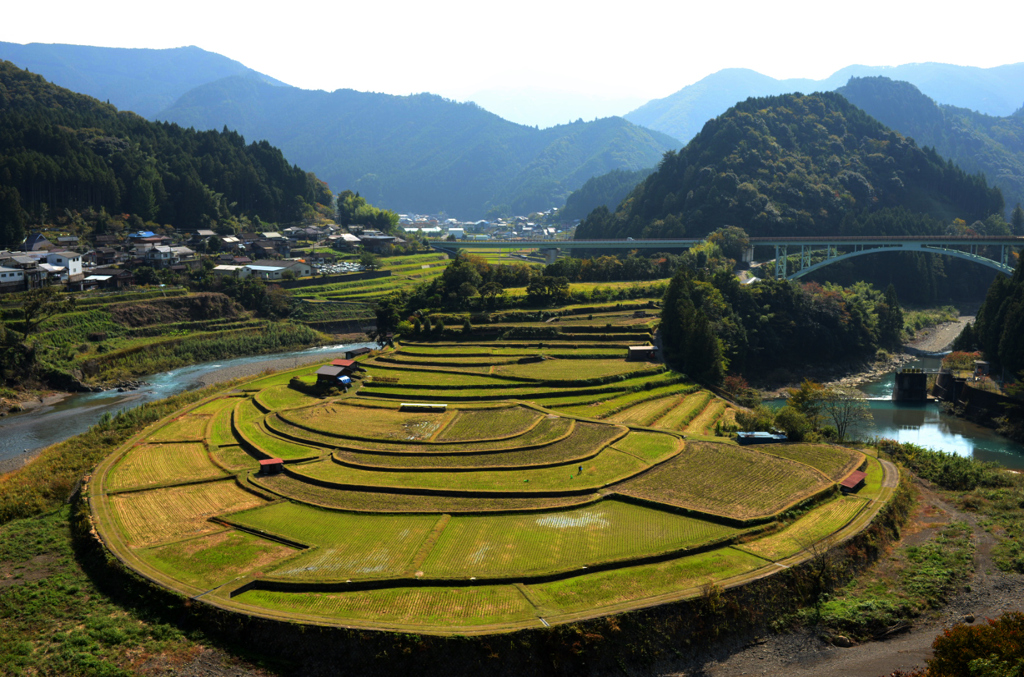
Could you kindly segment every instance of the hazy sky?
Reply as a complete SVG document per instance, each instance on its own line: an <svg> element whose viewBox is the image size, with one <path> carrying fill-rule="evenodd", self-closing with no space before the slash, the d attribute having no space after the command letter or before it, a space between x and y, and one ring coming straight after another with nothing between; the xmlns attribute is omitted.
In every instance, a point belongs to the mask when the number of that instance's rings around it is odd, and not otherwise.
<svg viewBox="0 0 1024 677"><path fill-rule="evenodd" d="M342 88L401 94L428 91L461 101L485 96L528 95L522 90L539 90L537 98L548 97L561 108L566 94L579 98L579 117L624 113L649 99L662 97L725 67L746 67L777 78L804 77L820 79L849 64L888 65L930 61L985 67L1024 61L1024 45L1016 35L1024 15L1024 4L1010 3L974 13L964 4L866 0L858 3L782 2L594 2L538 0L498 3L462 0L365 2L250 3L188 0L156 5L130 0L7 2L0 41L87 44L100 46L165 48L192 45L233 58L258 71L303 88L332 90Z"/></svg>

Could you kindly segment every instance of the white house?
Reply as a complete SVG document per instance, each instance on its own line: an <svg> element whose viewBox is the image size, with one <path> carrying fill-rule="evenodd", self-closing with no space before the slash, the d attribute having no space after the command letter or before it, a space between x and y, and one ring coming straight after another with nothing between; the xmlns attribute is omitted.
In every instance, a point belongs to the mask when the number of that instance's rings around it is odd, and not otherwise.
<svg viewBox="0 0 1024 677"><path fill-rule="evenodd" d="M83 279L83 272L82 255L76 252L68 251L52 251L47 253L46 258L46 262L52 266L65 268L66 272L67 278L61 277L67 281L77 282Z"/></svg>

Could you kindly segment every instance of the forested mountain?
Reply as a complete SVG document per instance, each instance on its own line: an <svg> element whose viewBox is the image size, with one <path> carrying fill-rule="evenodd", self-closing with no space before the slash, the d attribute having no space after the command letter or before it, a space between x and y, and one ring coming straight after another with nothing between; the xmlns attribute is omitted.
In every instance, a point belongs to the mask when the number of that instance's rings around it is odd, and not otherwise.
<svg viewBox="0 0 1024 677"><path fill-rule="evenodd" d="M60 44L22 44L0 42L0 60L6 60L43 77L54 84L110 103L122 111L132 111L151 120L155 114L174 103L181 95L200 85L234 75L243 75L272 84L285 85L279 81L257 72L234 60L193 46L170 49L129 49Z"/></svg>
<svg viewBox="0 0 1024 677"><path fill-rule="evenodd" d="M87 208L139 215L143 221L171 224L180 229L211 227L218 219L242 215L272 221L296 219L315 202L330 204L330 193L316 177L288 163L280 151L266 142L248 144L235 132L198 132L168 123L154 123L91 98L60 88L8 62L0 62L0 225L5 227L0 246L14 245L24 224L22 209L39 218L56 210Z"/></svg>
<svg viewBox="0 0 1024 677"><path fill-rule="evenodd" d="M990 183L1001 188L1008 207L1024 202L1024 107L1009 116L996 117L949 105L938 105L911 83L894 81L884 77L854 78L836 91L884 124L915 140L919 145L933 147L941 156L949 158L967 172L983 172Z"/></svg>
<svg viewBox="0 0 1024 677"><path fill-rule="evenodd" d="M573 192L567 197L565 206L560 214L562 219L569 220L582 219L595 209L603 206L611 210L615 209L619 204L637 185L655 170L650 168L633 171L617 169L602 175L591 178L581 187Z"/></svg>
<svg viewBox="0 0 1024 677"><path fill-rule="evenodd" d="M792 92L831 91L845 84L851 77L882 76L913 83L923 92L937 101L997 116L1009 115L1024 103L1024 62L986 69L935 63L920 63L889 67L878 67L855 65L843 68L824 80L797 79L777 80L748 69L726 69L713 74L662 99L653 100L623 116L636 124L667 133L687 143L703 126L706 120L716 117L736 102L752 97L772 96Z"/></svg>
<svg viewBox="0 0 1024 677"><path fill-rule="evenodd" d="M746 100L709 123L682 151L667 153L659 168L627 197L614 214L598 208L577 229L576 238L619 237L701 237L723 225L739 226L752 236L850 235L876 233L891 234L937 232L958 217L969 223L1003 212L1003 199L998 189L990 188L983 177L969 175L935 153L890 130L836 93L797 94Z"/></svg>
<svg viewBox="0 0 1024 677"><path fill-rule="evenodd" d="M192 90L157 117L200 129L230 127L250 138L266 139L280 147L290 159L311 170L337 189L354 189L375 205L398 211L446 212L461 218L479 218L490 211L524 213L560 205L567 195L592 177L617 168L634 170L655 165L665 150L679 146L675 139L636 126L620 118L574 123L541 130L509 122L471 103L458 103L428 94L401 96L343 90L328 92L276 87L241 77L231 77Z"/></svg>

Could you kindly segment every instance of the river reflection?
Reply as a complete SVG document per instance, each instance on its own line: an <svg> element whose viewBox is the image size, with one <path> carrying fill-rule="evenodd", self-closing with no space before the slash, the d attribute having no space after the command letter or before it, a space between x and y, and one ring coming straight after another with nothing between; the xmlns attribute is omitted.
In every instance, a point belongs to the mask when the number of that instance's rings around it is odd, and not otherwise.
<svg viewBox="0 0 1024 677"><path fill-rule="evenodd" d="M867 395L873 419L873 426L857 429L856 436L863 438L875 437L893 439L964 456L971 456L978 460L995 462L1014 470L1024 470L1024 445L1017 444L999 435L995 431L946 414L937 403L917 404L895 403L890 400L895 381L892 373L880 380L862 385L858 388ZM936 358L923 358L906 365L934 372L939 368L940 360ZM782 402L778 401L772 404L781 406Z"/></svg>

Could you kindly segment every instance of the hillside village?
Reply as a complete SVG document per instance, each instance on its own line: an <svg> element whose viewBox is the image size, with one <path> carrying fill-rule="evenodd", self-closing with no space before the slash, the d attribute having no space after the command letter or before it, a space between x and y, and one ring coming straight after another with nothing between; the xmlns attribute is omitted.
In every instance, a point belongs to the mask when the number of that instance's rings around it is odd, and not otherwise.
<svg viewBox="0 0 1024 677"><path fill-rule="evenodd" d="M401 235L355 225L343 228L331 222L287 227L279 231L243 232L225 236L207 228L163 234L145 229L122 236L113 234L77 235L47 229L28 236L20 249L0 251L0 294L19 292L52 285L62 285L69 291L114 290L157 282L156 270L182 275L206 266L216 275L245 279L252 276L269 281L307 278L318 275L363 272L367 266L339 258L364 252L385 256L425 248L427 240L535 240L571 237L571 230L545 224L557 217L557 208L544 213L487 221L463 222L441 215L398 215Z"/></svg>

